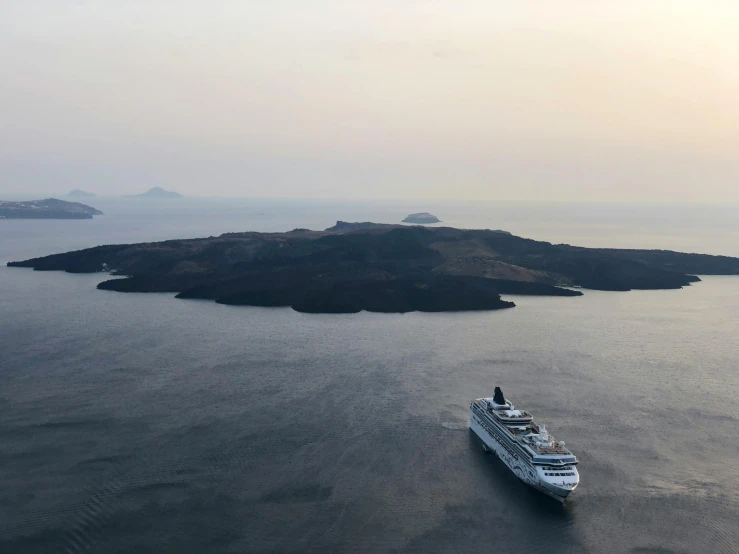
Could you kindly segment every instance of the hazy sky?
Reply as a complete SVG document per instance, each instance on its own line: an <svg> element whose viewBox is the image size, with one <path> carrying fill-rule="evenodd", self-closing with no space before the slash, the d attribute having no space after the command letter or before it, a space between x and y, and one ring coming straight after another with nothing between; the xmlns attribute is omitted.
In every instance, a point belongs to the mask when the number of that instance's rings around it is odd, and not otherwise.
<svg viewBox="0 0 739 554"><path fill-rule="evenodd" d="M103 194L132 193L156 185L195 195L625 200L739 201L739 0L361 0L0 0L0 192L48 191L60 194L75 187Z"/></svg>

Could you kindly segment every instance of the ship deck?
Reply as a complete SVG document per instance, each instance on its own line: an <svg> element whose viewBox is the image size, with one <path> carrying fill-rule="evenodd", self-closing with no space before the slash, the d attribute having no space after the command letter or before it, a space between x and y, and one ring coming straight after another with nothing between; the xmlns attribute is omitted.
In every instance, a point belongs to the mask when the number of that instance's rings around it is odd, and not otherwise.
<svg viewBox="0 0 739 554"><path fill-rule="evenodd" d="M550 435L553 444L549 447L540 446L525 440L524 436L530 433L539 433L539 425L534 421L524 424L505 424L497 420L492 415L483 404L480 399L474 401L478 408L487 416L490 421L495 423L500 428L505 429L510 437L529 449L536 455L563 455L572 456L572 454L566 447L558 445L555 438Z"/></svg>

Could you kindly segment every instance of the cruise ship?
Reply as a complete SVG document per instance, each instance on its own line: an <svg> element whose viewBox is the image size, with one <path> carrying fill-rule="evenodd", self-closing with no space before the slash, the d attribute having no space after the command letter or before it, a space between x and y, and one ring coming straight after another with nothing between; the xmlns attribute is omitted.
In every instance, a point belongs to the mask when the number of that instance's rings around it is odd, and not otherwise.
<svg viewBox="0 0 739 554"><path fill-rule="evenodd" d="M482 439L484 449L493 451L518 478L534 488L562 502L577 487L579 480L576 457L566 448L563 441L557 442L552 435L548 433L544 425L535 423L531 414L525 411L516 409L510 401L506 400L500 388L496 386L493 398L480 398L473 401L470 408L470 428Z"/></svg>

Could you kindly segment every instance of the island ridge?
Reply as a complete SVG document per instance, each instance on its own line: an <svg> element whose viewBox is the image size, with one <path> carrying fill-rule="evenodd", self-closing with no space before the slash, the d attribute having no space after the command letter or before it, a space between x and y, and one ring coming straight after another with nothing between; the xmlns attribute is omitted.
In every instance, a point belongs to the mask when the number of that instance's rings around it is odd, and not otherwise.
<svg viewBox="0 0 739 554"><path fill-rule="evenodd" d="M304 312L352 313L363 310L385 312L483 310L511 307L515 304L501 300L500 294L581 296L580 288L620 291L635 289L678 289L700 280L696 274L739 274L739 258L672 252L668 251L583 248L528 239L497 231L337 222L329 231L298 230L282 233L228 233L217 237L124 245L109 245L11 263L9 266L83 273L112 270L125 277L101 282L97 288L123 292L176 292L178 298L204 298L227 304L263 306L289 306Z"/></svg>

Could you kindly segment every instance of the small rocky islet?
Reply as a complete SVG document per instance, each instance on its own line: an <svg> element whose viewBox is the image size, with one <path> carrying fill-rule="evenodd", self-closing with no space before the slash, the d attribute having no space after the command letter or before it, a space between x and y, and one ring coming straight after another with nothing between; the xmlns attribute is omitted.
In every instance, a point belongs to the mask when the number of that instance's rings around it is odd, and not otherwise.
<svg viewBox="0 0 739 554"><path fill-rule="evenodd" d="M403 219L403 223L422 224L433 224L442 222L436 216L430 213L426 212L416 213L410 214Z"/></svg>
<svg viewBox="0 0 739 554"><path fill-rule="evenodd" d="M354 313L362 310L391 313L502 309L513 307L515 303L501 299L500 294L568 296L581 296L581 289L624 291L635 289L678 289L700 280L696 274L739 274L739 258L666 251L586 248L531 240L502 231L413 226L365 222L340 222L325 231L302 229L281 233L230 233L208 238L103 246L9 263L8 266L82 273L109 271L124 277L100 282L99 289L123 292L175 292L178 298L210 299L223 304L262 306L288 306L305 313Z"/></svg>

